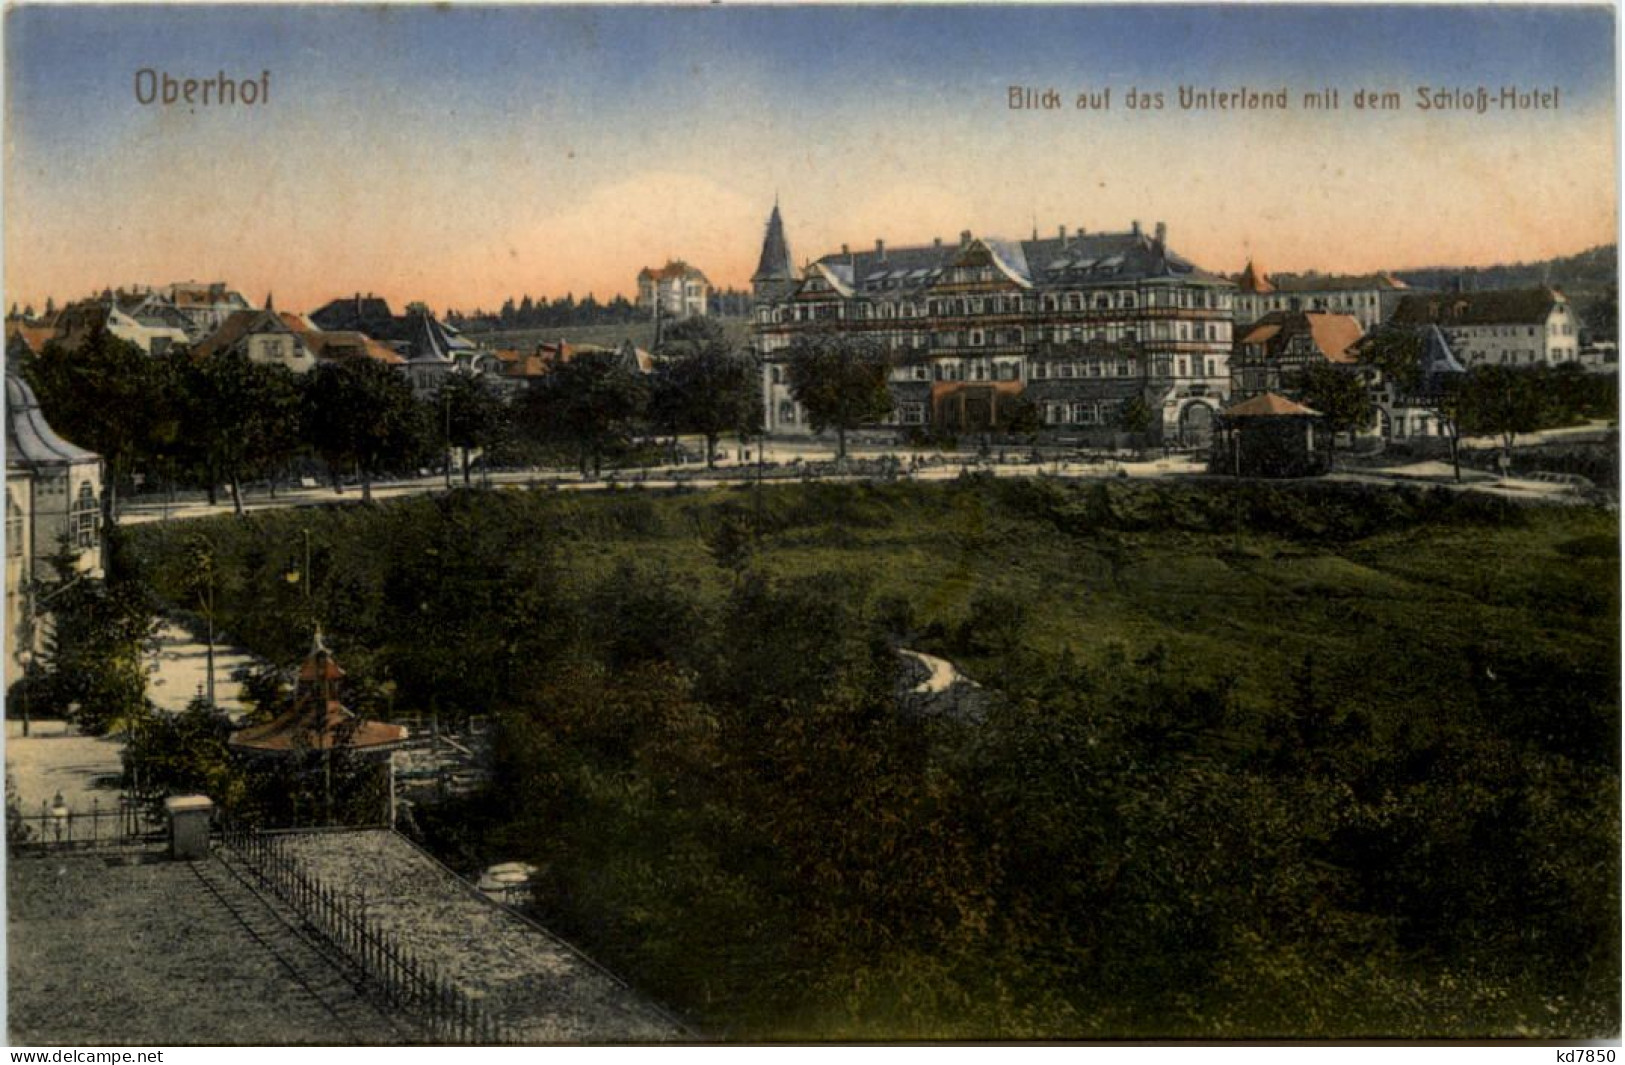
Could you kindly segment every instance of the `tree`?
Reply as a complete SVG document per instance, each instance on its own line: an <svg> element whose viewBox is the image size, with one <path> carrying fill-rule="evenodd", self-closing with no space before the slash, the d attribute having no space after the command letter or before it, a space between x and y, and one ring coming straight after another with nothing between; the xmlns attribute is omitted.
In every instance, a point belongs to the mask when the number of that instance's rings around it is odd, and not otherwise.
<svg viewBox="0 0 1625 1065"><path fill-rule="evenodd" d="M1374 412L1374 406L1368 388L1353 369L1318 360L1305 367L1299 374L1295 383L1304 403L1325 417L1335 446L1335 434L1342 432L1354 433L1370 425Z"/></svg>
<svg viewBox="0 0 1625 1065"><path fill-rule="evenodd" d="M391 465L410 465L409 456L415 455L422 445L425 426L423 414L405 377L388 365L368 359L353 359L321 364L304 378L304 406L310 443L328 465L337 485L341 469L354 464L362 476L363 500L371 501L372 476Z"/></svg>
<svg viewBox="0 0 1625 1065"><path fill-rule="evenodd" d="M1423 409L1434 415L1442 433L1447 438L1455 481L1461 482L1460 443L1467 396L1463 374L1429 366L1425 357L1428 343L1427 334L1420 330L1393 325L1384 325L1359 342L1358 355L1361 364L1377 371L1379 383L1386 383L1397 401Z"/></svg>
<svg viewBox="0 0 1625 1065"><path fill-rule="evenodd" d="M792 397L803 406L815 433L832 427L838 435L838 460L845 460L847 432L880 420L894 408L887 384L889 362L884 352L869 340L832 330L799 335L790 347L788 369L789 386Z"/></svg>
<svg viewBox="0 0 1625 1065"><path fill-rule="evenodd" d="M1504 455L1509 462L1517 434L1536 431L1549 425L1544 368L1521 369L1496 365L1483 365L1470 370L1466 386L1465 417L1467 432L1500 435Z"/></svg>
<svg viewBox="0 0 1625 1065"><path fill-rule="evenodd" d="M155 427L153 415L158 406L158 381L153 360L133 344L112 335L99 323L87 333L79 347L70 354L55 341L48 343L41 355L23 368L49 422L65 438L102 456L109 472L103 498L103 521L109 529L117 521L117 491L139 464L149 457Z"/></svg>
<svg viewBox="0 0 1625 1065"><path fill-rule="evenodd" d="M534 440L561 444L576 449L582 476L601 474L603 456L609 448L628 439L647 406L648 386L638 368L616 352L578 352L574 357L554 365L549 373L523 398L518 413L522 423Z"/></svg>
<svg viewBox="0 0 1625 1065"><path fill-rule="evenodd" d="M1123 432L1141 434L1150 432L1156 421L1155 413L1142 395L1136 394L1124 402L1118 410L1117 419L1118 428Z"/></svg>
<svg viewBox="0 0 1625 1065"><path fill-rule="evenodd" d="M508 419L507 406L492 385L485 378L454 372L445 378L434 403L443 416L443 430L447 447L461 449L463 483L468 487L471 479L471 454L474 449L490 449L503 437Z"/></svg>
<svg viewBox="0 0 1625 1065"><path fill-rule="evenodd" d="M666 359L655 381L651 406L671 430L686 430L702 434L706 441L706 465L714 466L717 441L723 433L736 432L743 436L760 432L762 414L758 372L754 359L731 349L720 324L701 316L679 322L668 331L660 352Z"/></svg>
<svg viewBox="0 0 1625 1065"><path fill-rule="evenodd" d="M75 571L72 552L51 557L55 580L35 583L29 592L32 604L28 628L38 625L46 632L41 653L23 682L29 689L23 697L36 713L43 709L56 710L71 718L86 734L97 735L137 722L147 713L145 653L155 634L155 620L146 588L136 582L116 579L96 580ZM33 609L41 609L43 617L34 617Z"/></svg>
<svg viewBox="0 0 1625 1065"><path fill-rule="evenodd" d="M254 363L243 353L227 352L188 364L182 378L182 421L188 441L202 453L211 503L214 498L214 487L222 478L230 485L235 514L243 514L241 485L246 474L260 473L276 474L300 446L300 398L295 377L287 367Z"/></svg>

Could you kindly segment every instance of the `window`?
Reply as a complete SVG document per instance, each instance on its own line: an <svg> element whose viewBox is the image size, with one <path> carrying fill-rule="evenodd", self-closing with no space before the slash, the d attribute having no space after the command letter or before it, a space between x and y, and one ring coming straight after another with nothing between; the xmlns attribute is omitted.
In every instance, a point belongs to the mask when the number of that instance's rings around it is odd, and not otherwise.
<svg viewBox="0 0 1625 1065"><path fill-rule="evenodd" d="M782 424L796 424L795 407L793 402L786 400L780 402L779 409L779 422Z"/></svg>
<svg viewBox="0 0 1625 1065"><path fill-rule="evenodd" d="M81 483L78 494L70 514L70 536L75 547L83 549L91 548L96 545L96 535L98 503L95 493L88 481Z"/></svg>
<svg viewBox="0 0 1625 1065"><path fill-rule="evenodd" d="M1085 425L1097 424L1098 416L1098 408L1094 403L1076 402L1071 405L1071 420L1074 424Z"/></svg>
<svg viewBox="0 0 1625 1065"><path fill-rule="evenodd" d="M907 425L922 425L926 422L924 403L914 402L901 404L900 409L901 423Z"/></svg>
<svg viewBox="0 0 1625 1065"><path fill-rule="evenodd" d="M1033 365L1032 376L1035 379L1047 379L1048 375L1048 366L1046 362L1042 361L1035 361Z"/></svg>

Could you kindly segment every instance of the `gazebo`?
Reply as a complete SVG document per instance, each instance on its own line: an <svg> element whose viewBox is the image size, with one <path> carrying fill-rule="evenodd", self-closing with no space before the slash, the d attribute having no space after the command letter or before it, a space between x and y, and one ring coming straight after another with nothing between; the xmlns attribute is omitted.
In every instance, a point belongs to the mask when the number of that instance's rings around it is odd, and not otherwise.
<svg viewBox="0 0 1625 1065"><path fill-rule="evenodd" d="M392 754L409 740L407 727L367 720L346 709L337 697L337 684L345 675L325 645L318 628L310 652L301 667L291 707L269 722L234 731L228 741L230 748L245 755L290 759L313 753L321 753L329 818L331 814L331 763L334 750L368 759L377 758L388 766L390 818L393 822L394 788L394 766Z"/></svg>
<svg viewBox="0 0 1625 1065"><path fill-rule="evenodd" d="M1250 477L1293 477L1316 476L1326 472L1328 464L1325 448L1331 438L1319 427L1324 418L1319 412L1280 395L1267 392L1225 409L1219 416L1221 439L1210 460L1214 472Z"/></svg>

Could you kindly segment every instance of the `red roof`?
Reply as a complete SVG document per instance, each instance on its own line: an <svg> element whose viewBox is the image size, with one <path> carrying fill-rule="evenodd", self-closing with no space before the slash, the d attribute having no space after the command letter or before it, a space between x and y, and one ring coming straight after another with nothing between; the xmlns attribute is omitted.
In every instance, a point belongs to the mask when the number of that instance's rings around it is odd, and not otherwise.
<svg viewBox="0 0 1625 1065"><path fill-rule="evenodd" d="M345 675L325 646L318 630L310 653L301 667L299 675L300 694L291 708L270 722L233 732L228 742L233 748L274 753L336 749L367 750L387 749L406 741L409 732L405 727L370 721L358 717L343 706L333 695L335 683Z"/></svg>
<svg viewBox="0 0 1625 1065"><path fill-rule="evenodd" d="M305 701L270 722L233 732L228 745L240 749L278 753L308 750L376 750L396 746L409 738L406 727L361 719L335 700L329 700L323 710Z"/></svg>
<svg viewBox="0 0 1625 1065"><path fill-rule="evenodd" d="M1320 416L1318 412L1275 393L1265 393L1224 410L1222 416L1229 419L1252 417L1309 416L1314 417Z"/></svg>

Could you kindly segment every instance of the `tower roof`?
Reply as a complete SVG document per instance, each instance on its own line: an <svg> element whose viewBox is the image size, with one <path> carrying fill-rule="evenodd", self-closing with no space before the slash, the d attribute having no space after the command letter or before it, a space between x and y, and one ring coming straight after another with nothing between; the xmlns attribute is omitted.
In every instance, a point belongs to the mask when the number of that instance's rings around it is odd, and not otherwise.
<svg viewBox="0 0 1625 1065"><path fill-rule="evenodd" d="M1238 280L1238 287L1241 292L1262 293L1268 293L1274 291L1274 287L1264 273L1256 269L1253 261L1250 258Z"/></svg>
<svg viewBox="0 0 1625 1065"><path fill-rule="evenodd" d="M752 278L752 282L794 280L796 276L790 251L784 232L782 219L776 202L768 220L758 267Z"/></svg>

